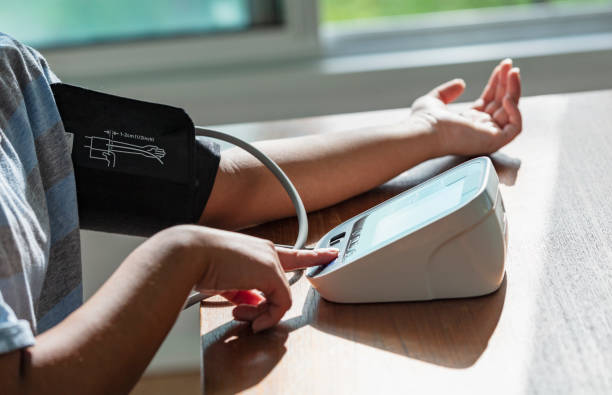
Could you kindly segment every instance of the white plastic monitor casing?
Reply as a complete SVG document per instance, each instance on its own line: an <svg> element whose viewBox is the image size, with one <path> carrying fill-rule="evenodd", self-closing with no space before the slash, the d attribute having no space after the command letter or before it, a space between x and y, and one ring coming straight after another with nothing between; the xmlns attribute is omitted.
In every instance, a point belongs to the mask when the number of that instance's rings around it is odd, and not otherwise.
<svg viewBox="0 0 612 395"><path fill-rule="evenodd" d="M386 245L332 270L321 267L309 269L306 276L314 288L328 301L344 303L359 303L430 300L435 299L473 297L490 293L498 289L503 279L507 242L507 223L497 175L489 158L481 157L470 160L427 181L420 185L358 215L331 230L317 244L318 248L327 247L333 237L344 232L348 235L356 222L386 203L450 173L461 167L479 161L484 165L483 175L479 188L473 197L442 217L417 229ZM340 245L336 245L340 250L339 260L344 254L349 237L344 237Z"/></svg>

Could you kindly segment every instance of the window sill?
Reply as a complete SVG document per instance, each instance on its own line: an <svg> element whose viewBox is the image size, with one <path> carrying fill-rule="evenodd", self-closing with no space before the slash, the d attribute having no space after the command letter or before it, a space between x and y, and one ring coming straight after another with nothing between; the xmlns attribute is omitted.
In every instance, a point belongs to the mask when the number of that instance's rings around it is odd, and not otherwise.
<svg viewBox="0 0 612 395"><path fill-rule="evenodd" d="M425 49L420 49L405 51L329 57L322 59L319 64L322 72L330 74L338 74L376 71L459 64L500 60L507 57L516 58L544 57L553 55L576 54L587 52L612 50L612 32L604 33L504 42Z"/></svg>

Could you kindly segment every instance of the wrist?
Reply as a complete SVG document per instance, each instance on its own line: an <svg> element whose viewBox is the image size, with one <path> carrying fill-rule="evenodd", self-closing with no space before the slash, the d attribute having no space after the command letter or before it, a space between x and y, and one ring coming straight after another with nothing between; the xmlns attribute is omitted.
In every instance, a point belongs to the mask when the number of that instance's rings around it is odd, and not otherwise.
<svg viewBox="0 0 612 395"><path fill-rule="evenodd" d="M403 152L409 152L413 154L408 159L412 162L417 159L419 163L431 159L445 155L445 151L442 143L443 141L440 137L440 132L436 129L434 120L431 121L418 116L411 115L407 120L391 126L391 130L398 134L399 143ZM415 164L411 163L411 167Z"/></svg>
<svg viewBox="0 0 612 395"><path fill-rule="evenodd" d="M160 261L166 262L171 266L173 270L180 266L180 271L186 274L195 283L204 273L210 259L208 240L210 239L209 233L210 229L202 226L192 225L178 225L166 229L158 233L150 239L153 247L158 255L162 255Z"/></svg>
<svg viewBox="0 0 612 395"><path fill-rule="evenodd" d="M438 118L428 113L419 113L418 115L414 114L409 118L408 122L411 123L412 127L419 131L425 140L425 144L428 148L428 159L432 159L443 156L448 155L450 150L446 143L447 139L444 135L444 128L442 128Z"/></svg>

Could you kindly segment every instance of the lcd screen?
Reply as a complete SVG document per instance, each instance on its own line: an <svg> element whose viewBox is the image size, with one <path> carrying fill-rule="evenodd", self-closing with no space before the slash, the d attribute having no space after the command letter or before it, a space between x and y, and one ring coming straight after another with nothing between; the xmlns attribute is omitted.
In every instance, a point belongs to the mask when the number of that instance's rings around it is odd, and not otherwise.
<svg viewBox="0 0 612 395"><path fill-rule="evenodd" d="M465 184L465 177L457 180L446 186L443 178L435 182L393 201L392 203L384 205L367 216L358 237L352 245L346 257L352 259L356 258L413 231L451 211L461 203Z"/></svg>
<svg viewBox="0 0 612 395"><path fill-rule="evenodd" d="M412 229L422 224L432 218L436 217L457 205L460 201L464 180L460 180L454 184L413 203L402 205L402 199L398 200L397 205L390 205L379 211L374 213L366 222L366 229L370 230L372 228L371 244L376 245L387 240L392 239L404 231ZM367 227L369 221L373 221L374 227Z"/></svg>

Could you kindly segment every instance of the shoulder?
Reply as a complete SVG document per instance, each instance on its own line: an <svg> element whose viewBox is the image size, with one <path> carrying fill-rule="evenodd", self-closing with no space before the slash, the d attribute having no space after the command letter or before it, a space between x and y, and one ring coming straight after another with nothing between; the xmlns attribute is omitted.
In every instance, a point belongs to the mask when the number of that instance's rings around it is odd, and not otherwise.
<svg viewBox="0 0 612 395"><path fill-rule="evenodd" d="M44 59L39 53L9 36L0 33L0 131L6 141L10 143L10 149L15 161L21 163L23 175L28 174L39 162L36 157L48 151L48 143L36 146L35 140L51 131L50 140L60 135L63 129L58 111L54 101L50 85L52 75Z"/></svg>
<svg viewBox="0 0 612 395"><path fill-rule="evenodd" d="M3 129L9 139L16 142L22 140L28 130L36 136L47 128L49 122L56 121L59 116L53 100L50 84L58 81L51 71L42 55L33 49L6 34L0 33L0 85L0 129Z"/></svg>
<svg viewBox="0 0 612 395"><path fill-rule="evenodd" d="M50 69L44 57L37 51L30 47L25 45L8 35L0 32L0 75L4 81L11 80L21 85L26 84L30 81L42 76L48 84L60 81Z"/></svg>

